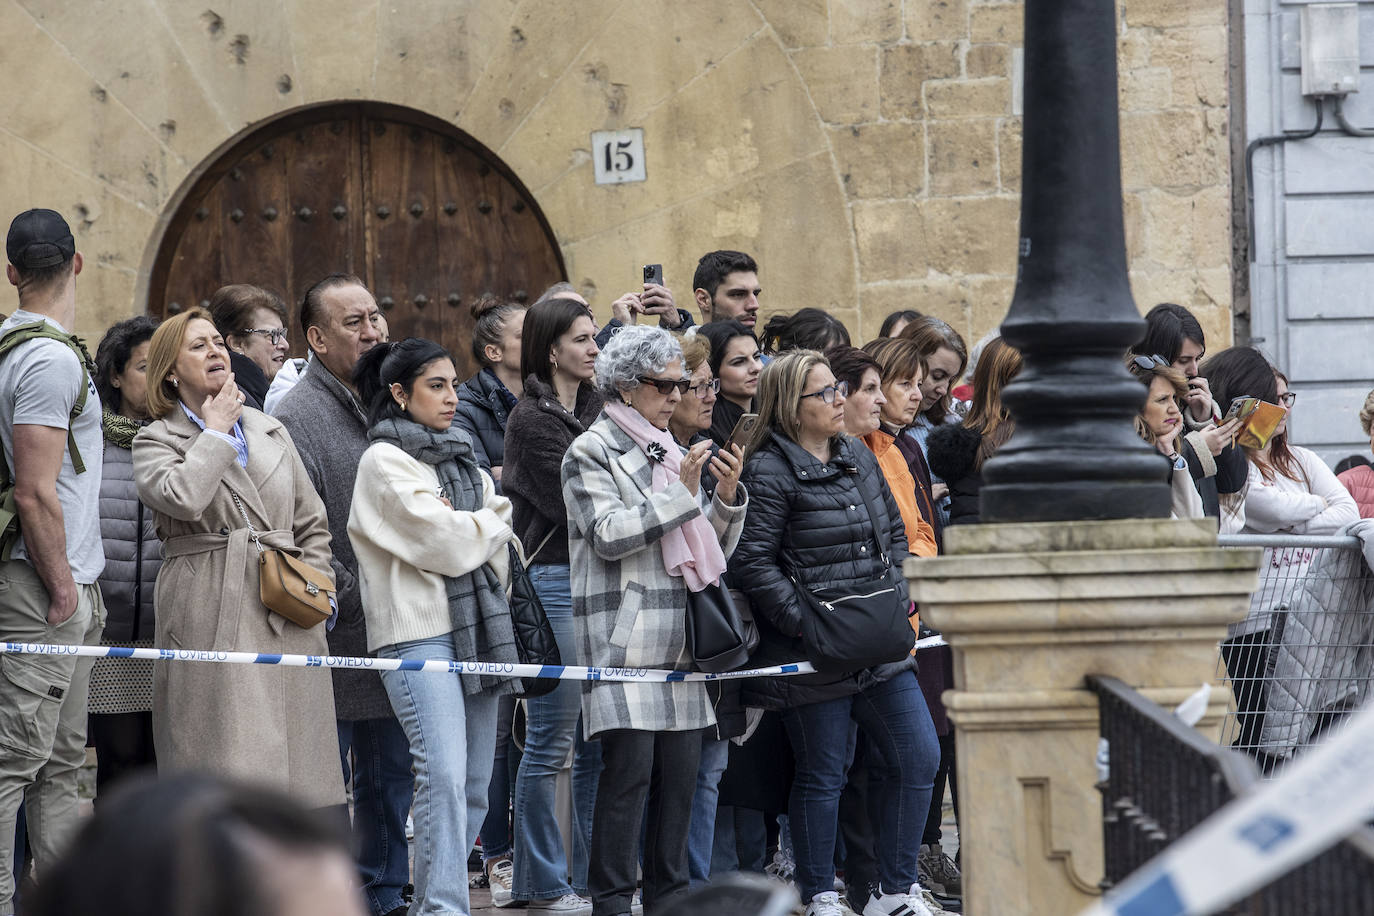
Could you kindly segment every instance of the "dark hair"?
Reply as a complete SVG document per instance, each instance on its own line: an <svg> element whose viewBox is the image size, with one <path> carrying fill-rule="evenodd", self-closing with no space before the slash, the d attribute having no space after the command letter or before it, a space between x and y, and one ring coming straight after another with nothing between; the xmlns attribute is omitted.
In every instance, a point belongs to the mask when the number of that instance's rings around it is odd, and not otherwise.
<svg viewBox="0 0 1374 916"><path fill-rule="evenodd" d="M287 316L283 301L272 292L250 284L233 284L220 287L212 296L208 306L214 325L226 342L231 338L242 340L244 331L252 328L255 314L258 309L267 309L274 312L285 325Z"/></svg>
<svg viewBox="0 0 1374 916"><path fill-rule="evenodd" d="M880 327L879 338L886 338L892 336L893 330L898 323L909 323L923 317L922 313L909 309L892 311L884 319Z"/></svg>
<svg viewBox="0 0 1374 916"><path fill-rule="evenodd" d="M502 328L508 317L517 311L523 310L525 306L513 301L503 300L493 296L481 296L471 304L471 312L474 322L471 345L472 352L478 364L488 368L491 364L486 356L484 348L488 345L500 346L502 339Z"/></svg>
<svg viewBox="0 0 1374 916"><path fill-rule="evenodd" d="M707 253L700 258L693 277L693 290L704 289L713 300L719 286L731 272L758 272L758 265L751 256L742 252L730 250L715 250Z"/></svg>
<svg viewBox="0 0 1374 916"><path fill-rule="evenodd" d="M113 385L113 378L125 371L133 350L145 341L151 340L158 323L148 316L135 316L112 325L105 334L98 345L95 360L96 366L95 381L102 404L116 414L122 409L122 391Z"/></svg>
<svg viewBox="0 0 1374 916"><path fill-rule="evenodd" d="M870 369L874 370L881 380L882 368L870 354L861 349L846 345L838 345L828 348L823 354L830 365L831 369L837 380L846 382L851 392L855 392L860 388L864 374Z"/></svg>
<svg viewBox="0 0 1374 916"><path fill-rule="evenodd" d="M420 377L426 366L439 359L452 359L451 354L439 344L425 338L407 338L398 342L378 343L360 357L353 371L352 380L361 401L367 407L369 428L384 419L407 417L391 393L390 386L398 382L407 394L411 393L416 379Z"/></svg>
<svg viewBox="0 0 1374 916"><path fill-rule="evenodd" d="M1254 397L1272 404L1278 404L1278 378L1285 378L1260 351L1250 347L1237 346L1223 350L1208 358L1198 370L1208 381L1214 399L1223 411L1227 410L1231 402L1238 397ZM1302 467L1290 450L1286 433L1271 436L1269 447L1269 461L1260 458L1254 450L1246 449L1247 458L1254 464L1266 481L1272 481L1275 471L1290 479L1311 487Z"/></svg>
<svg viewBox="0 0 1374 916"><path fill-rule="evenodd" d="M119 916L286 916L263 874L273 858L288 853L351 855L346 837L324 810L308 810L284 794L249 784L239 784L200 774L186 772L173 775L132 777L103 799L55 864L46 872L25 912L33 916L97 913Z"/></svg>
<svg viewBox="0 0 1374 916"><path fill-rule="evenodd" d="M14 265L19 281L18 287L22 293L45 291L62 283L68 277L72 275L74 255L67 258L58 264L47 267L26 269L18 265Z"/></svg>
<svg viewBox="0 0 1374 916"><path fill-rule="evenodd" d="M1145 337L1130 349L1131 353L1147 356L1158 355L1171 364L1180 357L1184 340L1192 340L1206 351L1205 337L1200 324L1190 311L1179 305L1171 303L1159 303L1144 316L1147 324Z"/></svg>
<svg viewBox="0 0 1374 916"><path fill-rule="evenodd" d="M320 326L322 322L320 315L323 309L322 294L329 289L341 286L357 285L366 289L366 284L356 275L344 273L332 273L309 286L302 296L299 311L299 320L303 337L308 341L308 329L313 326Z"/></svg>
<svg viewBox="0 0 1374 916"><path fill-rule="evenodd" d="M796 349L808 349L823 351L833 346L850 345L850 336L844 324L824 310L816 308L804 308L791 315L773 315L764 326L761 341L764 351L770 354L778 354Z"/></svg>
<svg viewBox="0 0 1374 916"><path fill-rule="evenodd" d="M728 344L733 340L740 337L746 337L752 340L757 348L759 344L758 339L752 331L737 320L729 319L710 322L699 327L698 332L710 342L710 355L708 360L713 376L718 377Z"/></svg>
<svg viewBox="0 0 1374 916"><path fill-rule="evenodd" d="M1340 460L1334 467L1334 473L1339 475L1350 469L1358 467L1367 467L1371 466L1371 462L1363 456L1357 454L1348 456Z"/></svg>
<svg viewBox="0 0 1374 916"><path fill-rule="evenodd" d="M549 358L550 352L561 336L581 317L593 318L591 311L585 304L569 298L557 297L537 302L526 311L522 328L521 363L524 374L533 376L546 385L553 386L553 371Z"/></svg>

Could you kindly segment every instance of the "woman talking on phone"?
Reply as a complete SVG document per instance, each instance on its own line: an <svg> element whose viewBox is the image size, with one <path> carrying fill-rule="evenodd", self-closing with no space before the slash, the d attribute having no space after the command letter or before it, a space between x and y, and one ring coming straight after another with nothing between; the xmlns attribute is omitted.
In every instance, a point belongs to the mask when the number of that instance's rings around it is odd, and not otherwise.
<svg viewBox="0 0 1374 916"><path fill-rule="evenodd" d="M826 359L816 351L795 350L776 358L764 371L759 386L759 421L747 449L743 481L752 502L731 570L757 608L761 642L756 661L763 664L797 660L813 649L801 640L814 595L835 588L891 582L903 616L906 594L899 567L909 554L900 512L871 450L844 434L848 385L834 375ZM842 916L833 886L835 841L850 729L856 720L876 751L869 770L882 775L876 847L880 889L864 909L865 916L929 915L918 882L918 855L939 756L938 740L909 656L884 665L856 664L853 670L762 680L754 689L756 703L779 710L796 758L796 773L788 805L796 860L796 880L809 916Z"/></svg>

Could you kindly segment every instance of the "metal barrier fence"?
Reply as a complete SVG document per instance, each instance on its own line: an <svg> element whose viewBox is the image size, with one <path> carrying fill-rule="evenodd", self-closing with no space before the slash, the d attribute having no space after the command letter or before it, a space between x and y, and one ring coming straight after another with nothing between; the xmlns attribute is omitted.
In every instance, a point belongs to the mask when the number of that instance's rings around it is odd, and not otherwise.
<svg viewBox="0 0 1374 916"><path fill-rule="evenodd" d="M1374 683L1374 581L1364 561L1363 542L1357 537L1270 535L1233 535L1218 537L1219 547L1264 547L1259 582L1247 620L1232 626L1219 654L1218 678L1230 683L1236 703L1223 722L1220 742L1253 758L1267 775L1321 739L1323 733L1365 702Z"/></svg>
<svg viewBox="0 0 1374 916"><path fill-rule="evenodd" d="M1101 888L1110 889L1260 778L1255 764L1239 754L1210 742L1169 712L1113 677L1092 677L1088 682L1099 698L1101 736L1107 741L1106 778L1097 785L1103 793L1105 875ZM1374 910L1374 833L1366 828L1225 911L1228 916L1364 916Z"/></svg>

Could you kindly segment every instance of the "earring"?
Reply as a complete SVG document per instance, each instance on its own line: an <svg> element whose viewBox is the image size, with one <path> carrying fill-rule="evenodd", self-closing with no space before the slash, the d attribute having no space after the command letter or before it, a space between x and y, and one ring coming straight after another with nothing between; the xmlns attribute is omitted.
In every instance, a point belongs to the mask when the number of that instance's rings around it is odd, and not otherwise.
<svg viewBox="0 0 1374 916"><path fill-rule="evenodd" d="M408 402L403 399L400 403L401 409L402 407L403 412L408 410Z"/></svg>
<svg viewBox="0 0 1374 916"><path fill-rule="evenodd" d="M172 376L169 380L175 389L179 387L179 380Z"/></svg>

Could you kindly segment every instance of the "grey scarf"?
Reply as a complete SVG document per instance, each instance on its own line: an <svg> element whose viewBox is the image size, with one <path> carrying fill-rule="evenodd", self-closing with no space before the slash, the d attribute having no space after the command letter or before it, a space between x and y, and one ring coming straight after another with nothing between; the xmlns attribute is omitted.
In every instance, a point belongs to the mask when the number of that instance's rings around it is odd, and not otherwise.
<svg viewBox="0 0 1374 916"><path fill-rule="evenodd" d="M472 572L456 577L445 577L447 598L451 617L454 658L460 661L479 661L497 663L518 663L518 658L511 614L501 584L489 565L484 563ZM456 425L442 433L408 419L391 418L380 421L369 430L369 441L390 443L417 460L434 467L444 492L455 511L476 511L483 508L483 482L481 473L472 453L471 441L467 433ZM510 678L490 675L463 676L464 692L468 694L490 691L498 694L514 692L515 684Z"/></svg>

